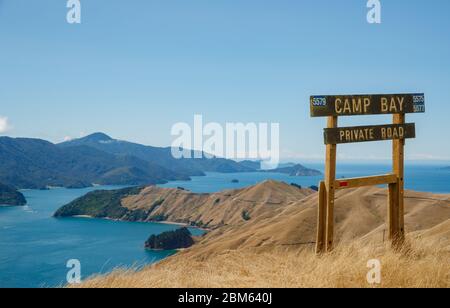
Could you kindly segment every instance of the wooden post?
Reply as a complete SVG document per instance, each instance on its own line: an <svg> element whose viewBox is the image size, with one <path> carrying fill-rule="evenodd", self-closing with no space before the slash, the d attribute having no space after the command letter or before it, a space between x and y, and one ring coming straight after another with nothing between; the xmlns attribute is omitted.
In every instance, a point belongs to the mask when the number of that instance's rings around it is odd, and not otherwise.
<svg viewBox="0 0 450 308"><path fill-rule="evenodd" d="M326 189L325 182L321 181L319 185L319 202L318 209L317 230L316 253L319 254L323 253L325 248L326 242L326 195L327 191Z"/></svg>
<svg viewBox="0 0 450 308"><path fill-rule="evenodd" d="M397 177L396 183L389 184L388 207L388 239L392 242L394 242L398 233L399 226L398 211L398 190L399 182Z"/></svg>
<svg viewBox="0 0 450 308"><path fill-rule="evenodd" d="M329 252L333 249L334 239L334 215L335 193L336 167L336 160L337 144L328 144L326 147L326 164L325 173L326 199L327 210L326 225L326 251ZM336 128L338 124L338 120L337 116L329 116L328 119L328 123L327 128Z"/></svg>
<svg viewBox="0 0 450 308"><path fill-rule="evenodd" d="M394 210L396 214L397 227L394 233L394 243L397 245L402 245L404 241L405 236L404 221L404 153L405 139L399 140L393 140L393 171L398 177L398 183L396 192L397 196L396 208ZM393 119L393 124L405 124L405 114L394 114Z"/></svg>

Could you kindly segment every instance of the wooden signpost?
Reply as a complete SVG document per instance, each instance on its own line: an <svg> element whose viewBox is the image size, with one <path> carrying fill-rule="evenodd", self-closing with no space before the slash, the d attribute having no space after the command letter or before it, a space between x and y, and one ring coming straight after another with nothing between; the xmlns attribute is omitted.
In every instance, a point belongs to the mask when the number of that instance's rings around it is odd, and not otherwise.
<svg viewBox="0 0 450 308"><path fill-rule="evenodd" d="M387 95L348 95L326 96L312 96L310 100L311 117L328 117L328 124L324 132L324 138L326 146L326 156L325 179L319 186L318 224L316 252L332 251L334 242L334 216L335 194L336 190L378 185L388 185L389 190L388 203L388 227L389 238L395 247L402 245L405 236L404 223L404 150L405 140L416 136L414 123L405 123L405 113L425 113L425 94L389 94ZM336 180L336 166L337 144L376 141L384 141L393 140L393 166L392 173L384 175L359 178ZM384 114L393 114L393 124L387 125L352 127L338 128L338 117L343 116L370 115L381 115Z"/></svg>

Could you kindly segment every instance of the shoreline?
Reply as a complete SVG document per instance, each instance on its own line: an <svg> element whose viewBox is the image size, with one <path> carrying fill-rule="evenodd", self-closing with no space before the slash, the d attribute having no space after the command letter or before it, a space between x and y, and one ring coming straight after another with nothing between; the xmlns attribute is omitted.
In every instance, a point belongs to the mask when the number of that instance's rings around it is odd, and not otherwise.
<svg viewBox="0 0 450 308"><path fill-rule="evenodd" d="M75 216L63 217L54 217L57 218L63 218L61 219L68 218L74 218L91 219L95 219L113 221L123 222L136 223L153 223L160 224L171 225L190 228L200 230L207 232L211 232L211 229L203 228L195 226L185 223L166 221L130 221L126 220L114 219L107 217L102 218L90 216L91 215L73 215Z"/></svg>

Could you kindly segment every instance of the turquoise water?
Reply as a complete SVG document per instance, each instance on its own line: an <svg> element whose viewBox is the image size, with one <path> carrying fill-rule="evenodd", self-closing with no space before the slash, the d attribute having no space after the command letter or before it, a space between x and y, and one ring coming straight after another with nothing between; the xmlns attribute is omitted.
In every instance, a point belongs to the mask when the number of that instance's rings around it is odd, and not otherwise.
<svg viewBox="0 0 450 308"><path fill-rule="evenodd" d="M50 217L59 207L92 190L88 189L69 190L65 189L54 189L47 191L31 190L23 192L28 201L29 205L25 207L14 207L0 208L0 287L49 287L58 286L65 283L67 271L66 264L69 259L78 259L81 263L82 279L97 273L106 273L118 267L142 266L162 259L174 253L148 251L144 249L144 243L150 235L178 228L178 226L152 223L134 223L78 218L56 219ZM197 235L203 233L197 230L190 230ZM118 187L98 187L102 189L110 189Z"/></svg>
<svg viewBox="0 0 450 308"><path fill-rule="evenodd" d="M165 187L182 187L198 193L208 193L218 191L225 189L233 189L245 187L256 184L267 179L272 179L285 182L289 184L294 183L307 187L318 184L323 178L323 176L309 177L292 177L287 175L275 173L244 173L230 174L208 173L207 177L193 177L191 182L172 182L160 186ZM405 187L412 190L437 193L450 193L450 170L444 170L442 165L407 165L405 168ZM337 178L345 177L347 178L356 177L377 175L390 173L391 167L387 165L359 165L339 164L337 170ZM310 164L307 167L313 168L324 171L324 165ZM235 179L239 180L239 183L231 183Z"/></svg>
<svg viewBox="0 0 450 308"><path fill-rule="evenodd" d="M80 259L83 278L100 273L106 273L117 267L141 266L163 259L174 252L158 252L146 251L143 247L145 240L152 234L156 234L177 228L177 226L151 223L132 223L78 218L56 219L51 217L57 208L94 189L69 190L65 189L54 189L48 191L24 190L29 205L25 207L16 207L0 208L0 287L51 287L63 284L67 273L66 262L71 259ZM250 186L265 180L270 179L307 186L317 185L322 177L291 177L286 175L273 173L257 173L223 174L211 173L204 177L195 177L189 182L172 182L161 186L176 187L180 186L195 192L205 193ZM440 193L450 193L450 172L437 165L427 166L406 166L406 187L413 190ZM337 177L354 177L380 174L389 172L390 168L386 165L339 165ZM322 170L324 166L311 164L307 166ZM198 230L191 230L196 236L202 233ZM99 187L103 189L112 189L118 187ZM232 183L233 179L238 179L240 183Z"/></svg>

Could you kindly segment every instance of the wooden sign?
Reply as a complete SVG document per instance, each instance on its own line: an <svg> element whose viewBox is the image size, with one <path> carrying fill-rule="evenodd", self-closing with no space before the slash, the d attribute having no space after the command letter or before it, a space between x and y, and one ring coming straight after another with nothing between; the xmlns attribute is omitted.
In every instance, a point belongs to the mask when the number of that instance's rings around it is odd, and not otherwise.
<svg viewBox="0 0 450 308"><path fill-rule="evenodd" d="M388 236L394 248L400 247L405 240L404 205L404 152L405 140L416 137L415 124L405 122L405 113L425 113L425 94L389 94L387 95L352 95L330 96L311 96L310 101L311 117L328 117L327 127L324 131L324 136L326 147L325 179L319 183L319 202L318 211L316 252L321 253L333 250L335 216L334 212L335 204L335 191L343 189L348 189L376 185L388 185L389 192L387 200L388 204L387 218ZM384 175L349 179L336 179L337 144L376 141L392 140L392 173ZM389 125L364 126L356 127L338 127L339 116L370 115L376 114L393 114L393 123Z"/></svg>
<svg viewBox="0 0 450 308"><path fill-rule="evenodd" d="M407 124L388 125L368 126L333 128L326 128L324 131L325 144L338 144L351 143L377 141L407 139L415 138L415 124L411 123Z"/></svg>
<svg viewBox="0 0 450 308"><path fill-rule="evenodd" d="M418 113L425 113L425 94L389 94L387 95L351 95L329 96L311 96L310 101L311 117L342 116L366 115L383 114L395 114Z"/></svg>

